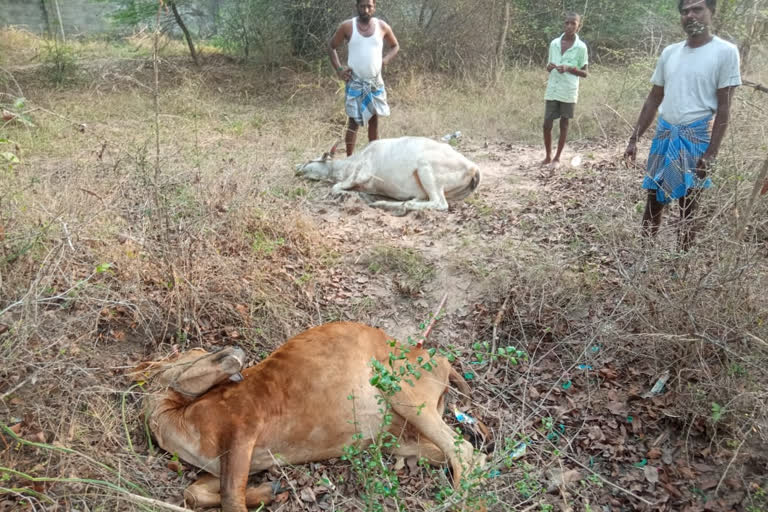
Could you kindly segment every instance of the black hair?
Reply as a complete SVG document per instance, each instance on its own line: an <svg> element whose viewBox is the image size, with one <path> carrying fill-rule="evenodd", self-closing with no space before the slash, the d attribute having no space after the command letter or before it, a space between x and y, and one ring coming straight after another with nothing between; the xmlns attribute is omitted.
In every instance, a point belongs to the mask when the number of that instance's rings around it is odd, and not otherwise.
<svg viewBox="0 0 768 512"><path fill-rule="evenodd" d="M717 0L701 0L704 1L708 9L709 8L712 13L715 13ZM682 12L683 7L685 0L678 0L678 8L679 12Z"/></svg>
<svg viewBox="0 0 768 512"><path fill-rule="evenodd" d="M566 14L565 19L572 18L572 17L577 19L580 26L582 23L583 19L582 15L576 12L569 12L567 13Z"/></svg>

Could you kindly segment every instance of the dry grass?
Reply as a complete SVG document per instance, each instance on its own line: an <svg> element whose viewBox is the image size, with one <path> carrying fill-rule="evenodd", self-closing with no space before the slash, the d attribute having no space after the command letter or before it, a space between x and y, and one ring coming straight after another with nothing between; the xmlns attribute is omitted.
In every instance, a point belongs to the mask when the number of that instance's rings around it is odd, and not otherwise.
<svg viewBox="0 0 768 512"><path fill-rule="evenodd" d="M765 479L749 467L765 463L768 341L765 254L768 231L765 202L760 202L743 239L733 237L767 140L756 112L766 112L768 99L741 90L717 181L719 189L706 195L698 244L687 255L674 253L674 230L667 224L655 249L641 248L636 205L643 199L630 172L602 156L620 146L645 92L650 63L639 62L630 70L595 69L584 87L572 143L596 154L591 165L537 181L539 188L514 207L475 199L461 207L460 251L442 256L404 242L409 227L424 228L423 239L453 236L435 215L416 216L402 227L378 232L338 232L318 219L317 210L339 209L339 224L359 206L328 204L325 186L297 182L292 165L320 153L341 134L343 118L338 86L323 73L282 72L257 78L253 70L209 65L199 74L171 56L162 62L159 168L155 165L151 65L116 63L81 64L86 77L78 88L52 89L39 69L14 72L29 101L28 112L36 127L4 126L2 134L18 146L23 163L0 173L0 323L10 328L0 335L0 420L21 425L23 437L77 450L81 455L32 446L8 450L9 434L0 439L0 466L42 476L109 481L133 493L174 502L190 476L166 471L167 454L150 453L137 412L138 396L120 376L134 362L179 347L240 343L258 360L302 328L332 319L353 318L378 323L388 320L388 312L404 310L414 332L432 309L418 306L419 288L469 275L480 301L463 304L439 324L431 340L459 354L456 366L474 374L479 412L495 428L497 463L512 465L487 485L508 508L557 502L610 504L612 488L584 475L585 485L553 499L542 492L548 467L584 463L595 440L584 434L603 420L602 406L646 391L660 373L671 372L662 419L647 420L658 431L676 428L687 451L727 452L734 457L733 474L765 487ZM482 161L483 143L538 142L543 75L536 70L516 69L493 91L473 83L452 84L443 77L402 74L390 78L394 115L384 126L385 134L439 135L459 129ZM48 496L65 508L141 509L124 494L96 482L37 484L10 494L41 509ZM500 361L477 363L475 340L527 350L530 361L516 366ZM369 298L358 284L361 275L390 290L387 278L408 283L407 292ZM604 460L591 469L629 490L625 462ZM8 54L4 48L32 47L26 33L0 31L0 51L17 63L28 56ZM432 485L410 482L408 501L416 509L430 509ZM534 441L524 462L510 462L507 455L521 437ZM617 372L590 376L575 369L580 363ZM567 431L555 448L548 437L560 421ZM345 475L344 464L325 467L333 475ZM27 486L26 480L14 476L6 486ZM348 510L353 495L335 495ZM302 469L286 469L301 483ZM515 227L497 236L501 222ZM96 462L118 470L125 482ZM649 272L635 272L646 261ZM585 414L572 411L571 399Z"/></svg>

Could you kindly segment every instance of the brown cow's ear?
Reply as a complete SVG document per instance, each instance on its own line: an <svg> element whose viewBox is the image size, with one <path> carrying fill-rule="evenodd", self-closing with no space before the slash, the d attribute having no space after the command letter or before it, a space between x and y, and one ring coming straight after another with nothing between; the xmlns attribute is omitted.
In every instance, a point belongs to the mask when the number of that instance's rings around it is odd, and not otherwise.
<svg viewBox="0 0 768 512"><path fill-rule="evenodd" d="M335 153L339 144L339 142L336 142L331 148L329 152L329 153L332 159L335 155Z"/></svg>

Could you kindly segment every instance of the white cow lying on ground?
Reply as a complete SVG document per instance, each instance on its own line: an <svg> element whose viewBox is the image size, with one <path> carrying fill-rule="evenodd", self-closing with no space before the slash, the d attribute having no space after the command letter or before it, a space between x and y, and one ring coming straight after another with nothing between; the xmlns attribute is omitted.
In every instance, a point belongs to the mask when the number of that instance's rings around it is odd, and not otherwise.
<svg viewBox="0 0 768 512"><path fill-rule="evenodd" d="M297 166L297 174L309 179L330 181L335 183L331 192L336 195L358 192L371 206L384 208L404 214L408 211L428 209L448 210L448 201L456 201L464 199L477 188L480 180L479 167L449 145L428 138L407 136L394 139L381 139L372 142L360 152L342 160L333 160L336 145L319 159ZM387 199L380 199L370 196L379 196Z"/></svg>

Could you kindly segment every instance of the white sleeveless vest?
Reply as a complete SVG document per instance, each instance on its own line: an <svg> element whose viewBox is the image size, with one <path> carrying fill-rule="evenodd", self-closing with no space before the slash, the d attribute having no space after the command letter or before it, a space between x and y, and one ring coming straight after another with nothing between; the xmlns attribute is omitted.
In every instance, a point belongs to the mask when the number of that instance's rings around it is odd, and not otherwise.
<svg viewBox="0 0 768 512"><path fill-rule="evenodd" d="M371 36L367 37L362 36L358 31L357 26L357 17L352 20L353 31L348 44L348 66L353 72L356 77L363 80L371 80L377 78L381 74L383 50L383 33L378 19L374 18L370 21L374 24L374 32Z"/></svg>

